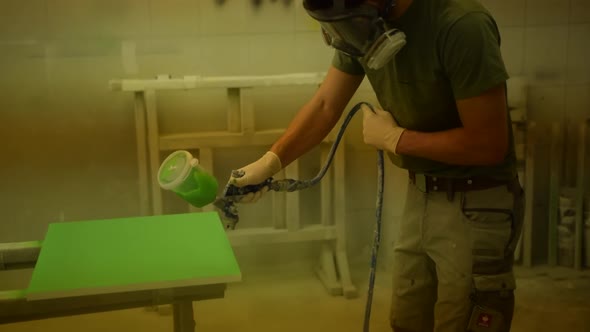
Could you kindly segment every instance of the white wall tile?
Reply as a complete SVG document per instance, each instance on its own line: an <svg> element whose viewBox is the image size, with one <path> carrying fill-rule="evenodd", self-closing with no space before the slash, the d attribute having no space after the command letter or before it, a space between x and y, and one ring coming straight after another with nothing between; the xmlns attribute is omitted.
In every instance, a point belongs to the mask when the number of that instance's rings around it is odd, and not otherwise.
<svg viewBox="0 0 590 332"><path fill-rule="evenodd" d="M526 29L525 56L525 74L533 81L554 83L557 82L563 82L565 78L565 67L567 55L567 40L568 30L567 26L552 26L550 27L531 27Z"/></svg>
<svg viewBox="0 0 590 332"><path fill-rule="evenodd" d="M499 26L524 26L525 22L525 16L526 0L479 0L491 13Z"/></svg>
<svg viewBox="0 0 590 332"><path fill-rule="evenodd" d="M156 54L138 57L138 69L136 73L130 71L127 76L138 76L142 78L150 78L155 77L158 75L170 75L174 77L180 77L190 75L198 75L201 71L201 67L197 57L193 57L188 54Z"/></svg>
<svg viewBox="0 0 590 332"><path fill-rule="evenodd" d="M294 5L295 13L295 25L296 31L315 31L320 32L320 24L309 16L303 6L301 1L296 1Z"/></svg>
<svg viewBox="0 0 590 332"><path fill-rule="evenodd" d="M85 41L68 39L69 40L57 40L46 43L47 49L47 57L54 59L63 58L79 58L88 57L111 56L119 57L121 54L121 41L109 39L89 39Z"/></svg>
<svg viewBox="0 0 590 332"><path fill-rule="evenodd" d="M346 161L347 184L345 189L347 193L347 198L346 207L347 211L371 209L375 209L375 198L377 191L377 154L375 150L354 150L350 149ZM354 119L362 121L360 114Z"/></svg>
<svg viewBox="0 0 590 332"><path fill-rule="evenodd" d="M272 2L266 1L259 7L249 6L246 10L246 33L252 33L256 34L263 33L289 33L294 31L295 27L295 15L294 6L300 4L286 4L278 1Z"/></svg>
<svg viewBox="0 0 590 332"><path fill-rule="evenodd" d="M578 25L570 25L569 29L569 33L567 53L567 80L569 84L590 83L590 24L580 24Z"/></svg>
<svg viewBox="0 0 590 332"><path fill-rule="evenodd" d="M569 19L569 1L559 0L528 0L527 3L526 22L527 26L536 25L546 25L567 24Z"/></svg>
<svg viewBox="0 0 590 332"><path fill-rule="evenodd" d="M195 75L200 74L201 64L200 58L201 46L201 38L188 39L180 38L166 38L168 39L146 40L138 41L136 46L137 50L136 59L138 67L138 74L143 77L153 77L160 74L169 74L174 76Z"/></svg>
<svg viewBox="0 0 590 332"><path fill-rule="evenodd" d="M501 48L503 59L509 75L519 75L523 73L524 69L524 51L525 29L522 27L500 27L501 37Z"/></svg>
<svg viewBox="0 0 590 332"><path fill-rule="evenodd" d="M149 35L149 3L141 0L128 0L124 1L110 0L97 1L89 0L47 0L49 32L52 38L60 39L73 38L99 38L103 39L120 38L135 38Z"/></svg>
<svg viewBox="0 0 590 332"><path fill-rule="evenodd" d="M292 65L294 71L301 72L326 72L330 66L334 51L332 48L325 44L319 31L312 31L310 32L297 32L295 35L295 45L294 54L295 60Z"/></svg>
<svg viewBox="0 0 590 332"><path fill-rule="evenodd" d="M250 57L249 52L247 35L230 35L224 36L217 35L213 36L203 36L200 40L200 71L202 75L207 76L232 75L244 75L249 71Z"/></svg>
<svg viewBox="0 0 590 332"><path fill-rule="evenodd" d="M9 41L4 42L0 42L0 61L21 60L25 58L41 58L45 57L46 50L45 52L46 47L45 43L41 42L33 41L23 41L15 40L11 42Z"/></svg>
<svg viewBox="0 0 590 332"><path fill-rule="evenodd" d="M570 23L590 23L590 0L571 0Z"/></svg>
<svg viewBox="0 0 590 332"><path fill-rule="evenodd" d="M249 59L248 74L266 75L288 73L292 73L293 69L292 65L295 61L294 46L294 42L295 38L294 34L262 34L258 35L250 35L247 37L249 42Z"/></svg>
<svg viewBox="0 0 590 332"><path fill-rule="evenodd" d="M150 0L151 32L152 36L193 36L197 34L199 30L199 15L198 2L194 0Z"/></svg>
<svg viewBox="0 0 590 332"><path fill-rule="evenodd" d="M561 85L543 86L534 85L529 88L528 102L529 118L532 120L544 123L551 121L562 121L565 117L565 86Z"/></svg>
<svg viewBox="0 0 590 332"><path fill-rule="evenodd" d="M257 130L261 130L286 128L297 112L313 95L318 86L309 85L311 86L301 86L295 87L291 86L283 87L277 87L259 88L253 89L252 94L253 102L255 106L255 122Z"/></svg>
<svg viewBox="0 0 590 332"><path fill-rule="evenodd" d="M227 116L226 116L227 104L226 89L192 89L185 90L159 91L157 98L158 112L160 116L159 125L160 132L164 134L175 133L217 131L222 131L227 129Z"/></svg>
<svg viewBox="0 0 590 332"><path fill-rule="evenodd" d="M581 85L575 85L567 86L566 91L566 112L567 118L577 123L577 120L590 117L590 84L585 84Z"/></svg>
<svg viewBox="0 0 590 332"><path fill-rule="evenodd" d="M44 38L47 26L47 17L46 13L45 0L31 0L27 1L17 0L3 0L0 6L0 40L35 40Z"/></svg>
<svg viewBox="0 0 590 332"><path fill-rule="evenodd" d="M2 91L2 98L0 98L0 123L3 131L10 129L5 124L10 124L5 117L12 116L23 119L23 125L30 115L40 111L45 103L47 84L47 78L45 70L45 61L41 58L12 58L8 60L0 58L0 86L0 91ZM0 54L5 52L4 48L0 46ZM16 130L22 130L18 128L10 128Z"/></svg>
<svg viewBox="0 0 590 332"><path fill-rule="evenodd" d="M211 35L223 35L244 33L247 28L247 16L249 1L226 1L221 5L216 1L199 1L199 27L201 34L206 36Z"/></svg>

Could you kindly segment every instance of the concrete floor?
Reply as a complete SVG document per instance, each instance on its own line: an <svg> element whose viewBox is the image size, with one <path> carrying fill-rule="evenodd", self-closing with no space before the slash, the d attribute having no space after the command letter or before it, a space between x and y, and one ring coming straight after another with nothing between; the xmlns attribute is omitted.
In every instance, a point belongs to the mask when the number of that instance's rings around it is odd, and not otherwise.
<svg viewBox="0 0 590 332"><path fill-rule="evenodd" d="M244 332L279 331L283 332L346 331L355 332L362 331L366 291L366 285L358 281L360 297L350 300L339 297L331 297L326 294L322 286L308 269L286 268L281 271L271 270L249 273L243 282L229 287L224 299L194 303L197 331L239 331ZM533 269L517 268L518 284L516 312L512 332L534 331L590 331L590 271L578 272L570 269L537 267ZM172 318L169 307L164 306L159 312L143 308L4 325L0 325L0 332L15 332L58 331L62 332L127 331L162 332L172 331ZM389 332L388 315L390 289L388 272L379 272L377 278L373 307L371 332ZM365 279L368 270L360 269L354 273L356 281Z"/></svg>

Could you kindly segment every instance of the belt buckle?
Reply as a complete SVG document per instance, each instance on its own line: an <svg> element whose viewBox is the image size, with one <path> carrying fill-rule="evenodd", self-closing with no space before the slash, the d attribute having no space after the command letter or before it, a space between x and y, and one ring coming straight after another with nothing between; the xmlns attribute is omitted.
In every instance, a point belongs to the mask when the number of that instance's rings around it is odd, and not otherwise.
<svg viewBox="0 0 590 332"><path fill-rule="evenodd" d="M415 185L421 192L425 193L427 192L426 175L422 174L415 174Z"/></svg>

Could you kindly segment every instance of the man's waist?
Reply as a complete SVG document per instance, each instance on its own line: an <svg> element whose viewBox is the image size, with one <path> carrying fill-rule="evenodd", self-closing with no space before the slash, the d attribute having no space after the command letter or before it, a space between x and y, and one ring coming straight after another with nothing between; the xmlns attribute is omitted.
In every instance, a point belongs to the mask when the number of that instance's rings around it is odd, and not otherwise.
<svg viewBox="0 0 590 332"><path fill-rule="evenodd" d="M519 180L517 179L500 179L487 176L450 177L432 176L409 171L409 176L411 183L417 186L422 192L463 192L468 191L483 190L499 186L510 186Z"/></svg>

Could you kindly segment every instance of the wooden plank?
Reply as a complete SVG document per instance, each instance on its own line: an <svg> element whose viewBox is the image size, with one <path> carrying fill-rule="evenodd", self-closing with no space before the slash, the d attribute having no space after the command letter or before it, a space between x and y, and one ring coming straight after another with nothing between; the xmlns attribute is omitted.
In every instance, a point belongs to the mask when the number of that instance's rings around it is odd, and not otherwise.
<svg viewBox="0 0 590 332"><path fill-rule="evenodd" d="M255 228L247 229L237 229L227 233L232 246L250 246L262 244L290 243L316 241L324 241L336 239L336 228L333 226L311 225L302 228L296 231L290 231L287 229L276 229L272 227Z"/></svg>
<svg viewBox="0 0 590 332"><path fill-rule="evenodd" d="M172 151L182 149L199 149L203 147L216 148L226 148L239 146L243 147L270 146L284 134L285 129L273 129L269 130L261 130L250 134L240 133L232 133L225 131L190 133L174 134L160 135L160 147L162 151ZM368 150L365 144L359 145L359 149ZM323 142L328 142L329 136Z"/></svg>
<svg viewBox="0 0 590 332"><path fill-rule="evenodd" d="M114 91L180 90L194 89L199 88L239 88L281 86L314 85L320 84L325 79L325 73L320 72L314 73L301 73L274 75L240 76L223 76L213 77L187 76L180 78L176 78L160 77L156 79L135 79L113 80L109 82L110 89Z"/></svg>
<svg viewBox="0 0 590 332"><path fill-rule="evenodd" d="M47 234L27 291L27 300L36 300L126 292L156 289L195 286L240 281L241 273L223 226L216 212L203 213L181 214L60 223L50 224Z"/></svg>
<svg viewBox="0 0 590 332"><path fill-rule="evenodd" d="M284 192L272 192L272 207L273 221L273 225L275 229L286 229L286 198L288 193ZM278 179L285 179L285 169L282 169L275 177Z"/></svg>
<svg viewBox="0 0 590 332"><path fill-rule="evenodd" d="M576 194L575 244L574 267L580 271L584 266L583 246L584 234L584 207L585 185L585 166L586 144L588 122L584 121L579 125L578 136L578 146L576 186L577 187Z"/></svg>
<svg viewBox="0 0 590 332"><path fill-rule="evenodd" d="M534 201L534 163L536 123L531 121L528 126L526 135L527 139L526 157L525 174L526 178L525 183L525 212L523 230L523 265L527 267L532 267L532 245L533 223Z"/></svg>
<svg viewBox="0 0 590 332"><path fill-rule="evenodd" d="M227 114L228 127L228 131L232 133L237 133L241 132L241 121L240 98L240 88L227 88L228 105Z"/></svg>
<svg viewBox="0 0 590 332"><path fill-rule="evenodd" d="M346 246L346 190L345 157L345 138L343 137L340 143L340 145L335 154L332 166L334 170L334 196L333 209L334 221L337 231L337 246L336 251L341 250L345 250Z"/></svg>
<svg viewBox="0 0 590 332"><path fill-rule="evenodd" d="M25 268L33 266L38 258L42 243L41 241L27 241L29 242L5 243L0 243L0 270L6 270L16 268Z"/></svg>
<svg viewBox="0 0 590 332"><path fill-rule="evenodd" d="M138 185L139 205L140 215L146 216L151 214L151 208L149 190L150 182L148 168L149 162L147 144L147 129L145 96L144 92L136 92L134 95L134 110L135 118L136 140L138 175Z"/></svg>
<svg viewBox="0 0 590 332"><path fill-rule="evenodd" d="M332 180L333 174L333 169L331 166L327 171L322 180L320 184L321 196L321 224L326 225L334 225L333 216L333 184ZM320 144L321 153L320 162L320 167L322 167L326 164L329 154L331 146L326 144Z"/></svg>
<svg viewBox="0 0 590 332"><path fill-rule="evenodd" d="M347 224L346 213L346 155L345 151L347 145L343 137L340 147L335 154L334 161L334 220L336 228L337 236L335 243L335 257L339 276L343 291L343 295L347 298L352 298L357 296L357 292L356 288L353 284L348 261L346 225Z"/></svg>
<svg viewBox="0 0 590 332"><path fill-rule="evenodd" d="M300 199L300 191L294 191L286 195L286 226L289 231L295 231L301 229ZM285 168L285 177L292 179L299 179L299 160L295 160Z"/></svg>
<svg viewBox="0 0 590 332"><path fill-rule="evenodd" d="M214 176L214 161L213 150L210 148L201 148L199 151L199 158L200 164L205 171L213 176ZM206 206L201 209L206 212L210 212L214 211L214 205L210 204ZM226 186L223 182L218 185L222 186Z"/></svg>
<svg viewBox="0 0 590 332"><path fill-rule="evenodd" d="M146 116L147 122L147 137L149 156L149 177L151 180L152 213L155 215L161 215L163 212L162 193L156 176L160 165L160 157L159 134L156 99L155 92L153 91L146 91L144 99L145 101Z"/></svg>
<svg viewBox="0 0 590 332"><path fill-rule="evenodd" d="M335 296L343 294L342 284L338 279L338 275L333 247L331 243L324 243L321 248L318 268L316 269L316 273L318 277L330 295Z"/></svg>
<svg viewBox="0 0 590 332"><path fill-rule="evenodd" d="M242 132L247 135L252 135L255 131L255 119L254 106L251 88L242 88L240 91L240 109Z"/></svg>
<svg viewBox="0 0 590 332"><path fill-rule="evenodd" d="M558 243L558 222L559 218L560 184L560 176L562 171L561 167L562 161L562 136L561 123L557 122L552 124L551 135L550 166L549 201L549 214L548 237L548 261L549 265L553 266L557 265Z"/></svg>

